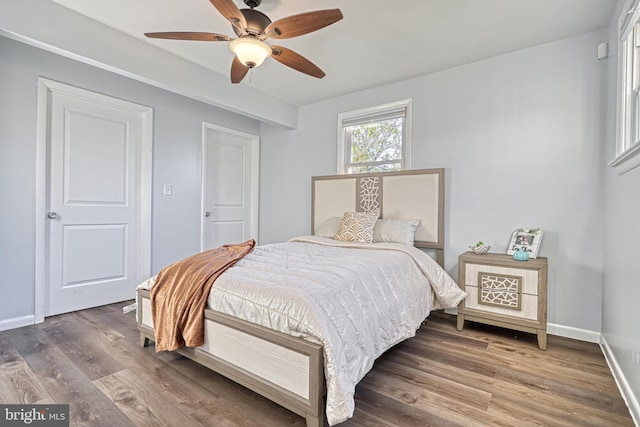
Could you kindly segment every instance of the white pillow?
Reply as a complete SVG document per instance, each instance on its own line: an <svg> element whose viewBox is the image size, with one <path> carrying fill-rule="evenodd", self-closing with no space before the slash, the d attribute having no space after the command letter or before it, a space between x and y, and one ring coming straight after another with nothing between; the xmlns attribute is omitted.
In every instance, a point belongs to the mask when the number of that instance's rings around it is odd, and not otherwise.
<svg viewBox="0 0 640 427"><path fill-rule="evenodd" d="M315 235L322 237L326 237L334 239L338 231L339 227L342 222L343 218L341 217L330 217L317 227L315 231Z"/></svg>
<svg viewBox="0 0 640 427"><path fill-rule="evenodd" d="M414 239L415 231L421 221L417 219L408 220L390 219L380 219L382 220L377 220L373 230L373 242L382 242L403 243L413 245L414 243Z"/></svg>
<svg viewBox="0 0 640 427"><path fill-rule="evenodd" d="M368 243L372 243L373 239L373 228L379 215L379 210L369 212L345 212L344 216L337 233L335 237L336 240L352 242Z"/></svg>

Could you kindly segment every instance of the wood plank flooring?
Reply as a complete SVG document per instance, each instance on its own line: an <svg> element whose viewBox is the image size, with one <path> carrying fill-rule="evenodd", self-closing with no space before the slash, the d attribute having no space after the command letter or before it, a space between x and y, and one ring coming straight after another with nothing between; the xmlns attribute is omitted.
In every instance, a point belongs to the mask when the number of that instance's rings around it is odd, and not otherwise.
<svg viewBox="0 0 640 427"><path fill-rule="evenodd" d="M535 336L467 322L462 333L455 330L455 317L444 313L434 313L413 339L401 343L382 356L356 389L356 411L354 417L340 425L345 427L364 426L633 426L633 422L598 345L552 336L546 352L538 349ZM305 426L304 419L183 357L168 353L156 354L153 346L140 348L134 313L122 314L125 302L48 318L40 325L0 332L0 403L70 403L71 426L293 426Z"/></svg>

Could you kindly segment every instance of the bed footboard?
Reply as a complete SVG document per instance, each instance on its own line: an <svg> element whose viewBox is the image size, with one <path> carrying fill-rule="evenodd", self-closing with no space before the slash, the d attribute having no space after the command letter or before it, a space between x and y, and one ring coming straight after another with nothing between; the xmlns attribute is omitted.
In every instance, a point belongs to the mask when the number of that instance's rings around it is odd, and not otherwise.
<svg viewBox="0 0 640 427"><path fill-rule="evenodd" d="M324 370L322 346L218 312L209 309L205 311L205 344L197 348L180 348L177 352L242 385L288 409L306 418L307 426L321 427L324 421ZM141 346L148 346L149 342L154 340L154 334L149 291L139 289L137 314Z"/></svg>

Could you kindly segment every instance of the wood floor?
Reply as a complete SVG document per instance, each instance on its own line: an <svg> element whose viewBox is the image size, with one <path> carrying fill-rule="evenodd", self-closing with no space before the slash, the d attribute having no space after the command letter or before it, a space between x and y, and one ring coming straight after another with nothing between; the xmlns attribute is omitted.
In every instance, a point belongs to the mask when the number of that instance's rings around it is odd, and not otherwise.
<svg viewBox="0 0 640 427"><path fill-rule="evenodd" d="M547 352L539 350L534 336L467 322L464 332L455 331L455 317L435 312L414 338L398 345L379 359L373 369L356 388L356 415L340 426L358 426L634 426L598 345L550 336ZM155 354L154 347L140 348L134 313L122 314L122 303L53 317L35 326L0 332L0 403L70 403L71 426L293 426L305 426L304 419L180 356L165 353Z"/></svg>

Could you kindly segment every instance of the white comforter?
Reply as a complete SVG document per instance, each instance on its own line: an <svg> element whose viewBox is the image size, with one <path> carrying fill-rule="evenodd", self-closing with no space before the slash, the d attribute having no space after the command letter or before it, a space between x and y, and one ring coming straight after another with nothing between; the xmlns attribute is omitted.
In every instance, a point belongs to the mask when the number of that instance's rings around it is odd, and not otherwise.
<svg viewBox="0 0 640 427"><path fill-rule="evenodd" d="M455 307L466 295L433 259L418 249L407 245L388 243L368 244L346 243L314 236L304 236L285 243L259 246L219 277L211 290L208 302L211 308L282 332L321 344L324 349L325 373L327 389L326 415L330 426L352 417L354 410L354 395L356 385L372 367L376 358L395 344L414 335L421 323L433 309Z"/></svg>

